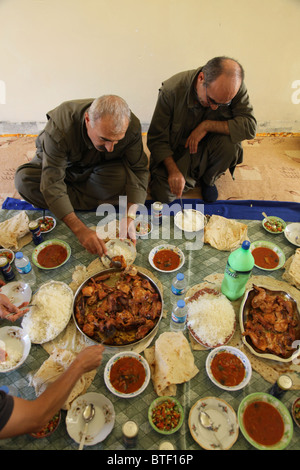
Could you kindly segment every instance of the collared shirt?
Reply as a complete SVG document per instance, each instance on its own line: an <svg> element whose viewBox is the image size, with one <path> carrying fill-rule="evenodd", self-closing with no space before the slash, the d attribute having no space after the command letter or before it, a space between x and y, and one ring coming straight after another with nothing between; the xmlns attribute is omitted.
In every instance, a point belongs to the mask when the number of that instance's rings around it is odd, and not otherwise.
<svg viewBox="0 0 300 470"><path fill-rule="evenodd" d="M230 136L233 143L241 142L242 140L255 138L256 132L256 121L245 84L243 82L238 92L228 107L219 107L215 110L201 105L195 92L195 81L202 68L187 71L178 73L162 83L157 102L150 125L147 138L147 144L151 154L151 164L155 166L162 162L167 156L172 156L176 159L176 152L185 145L186 141L192 130L205 120L228 121Z"/></svg>
<svg viewBox="0 0 300 470"><path fill-rule="evenodd" d="M117 143L112 152L100 151L95 148L88 136L84 118L85 113L93 101L93 99L66 101L47 113L48 122L36 140L37 155L42 161L41 191L51 211L60 219L74 210L68 197L65 179L67 171L75 174L84 181L92 171L94 167L113 161L121 161L125 167L127 176L126 193L129 202L143 204L146 198L148 181L148 160L143 148L140 122L132 112L130 123L124 138Z"/></svg>

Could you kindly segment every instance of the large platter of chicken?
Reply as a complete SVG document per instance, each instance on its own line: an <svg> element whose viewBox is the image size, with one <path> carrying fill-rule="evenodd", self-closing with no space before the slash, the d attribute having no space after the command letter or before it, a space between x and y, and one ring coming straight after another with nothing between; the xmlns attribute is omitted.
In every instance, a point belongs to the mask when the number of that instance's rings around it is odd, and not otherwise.
<svg viewBox="0 0 300 470"><path fill-rule="evenodd" d="M287 292L272 290L259 286L253 285L253 288L246 292L240 310L240 325L244 344L250 349L252 353L263 358L284 362L291 362L300 352L299 348L300 340L300 317L297 303Z"/></svg>
<svg viewBox="0 0 300 470"><path fill-rule="evenodd" d="M133 346L149 337L157 329L163 313L162 296L159 289L153 280L133 266L122 269L106 269L92 276L79 287L74 297L73 312L73 317L77 327L84 335L97 343L102 343L108 347L119 349L127 349L128 345Z"/></svg>

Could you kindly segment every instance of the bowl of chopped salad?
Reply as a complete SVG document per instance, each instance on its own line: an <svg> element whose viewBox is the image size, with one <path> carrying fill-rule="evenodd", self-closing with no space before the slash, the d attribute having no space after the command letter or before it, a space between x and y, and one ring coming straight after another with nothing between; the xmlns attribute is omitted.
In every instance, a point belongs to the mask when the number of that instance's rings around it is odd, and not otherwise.
<svg viewBox="0 0 300 470"><path fill-rule="evenodd" d="M48 233L54 229L56 225L56 219L50 216L44 216L46 217L41 217L37 219L37 221L40 227L42 233Z"/></svg>
<svg viewBox="0 0 300 470"><path fill-rule="evenodd" d="M278 217L274 216L268 216L262 220L262 224L264 229L268 232L274 234L284 233L285 228L286 224L284 220Z"/></svg>
<svg viewBox="0 0 300 470"><path fill-rule="evenodd" d="M53 417L40 431L36 432L30 433L31 436L35 438L42 438L47 437L53 433L58 427L60 423L61 419L61 411L58 411Z"/></svg>
<svg viewBox="0 0 300 470"><path fill-rule="evenodd" d="M298 427L299 429L300 427L300 399L299 397L293 402L292 407L292 414L294 421Z"/></svg>
<svg viewBox="0 0 300 470"><path fill-rule="evenodd" d="M184 412L182 407L178 400L173 397L162 396L155 399L151 404L148 411L148 416L149 422L153 429L158 432L162 434L167 435L172 434L179 430L183 423L184 416Z"/></svg>

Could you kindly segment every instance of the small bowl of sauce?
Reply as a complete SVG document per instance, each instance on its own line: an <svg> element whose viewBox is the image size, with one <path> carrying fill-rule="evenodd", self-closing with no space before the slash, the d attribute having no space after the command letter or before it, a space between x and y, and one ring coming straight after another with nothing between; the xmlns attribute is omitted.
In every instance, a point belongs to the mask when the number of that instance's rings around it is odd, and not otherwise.
<svg viewBox="0 0 300 470"><path fill-rule="evenodd" d="M270 242L264 241L258 241L251 243L250 249L252 254L254 258L255 266L260 269L268 271L276 270L282 268L285 262L285 256L282 250L276 245Z"/></svg>
<svg viewBox="0 0 300 470"><path fill-rule="evenodd" d="M149 261L152 267L158 271L163 272L174 272L181 268L185 262L185 258L183 253L178 247L171 245L160 245L152 249L149 254Z"/></svg>

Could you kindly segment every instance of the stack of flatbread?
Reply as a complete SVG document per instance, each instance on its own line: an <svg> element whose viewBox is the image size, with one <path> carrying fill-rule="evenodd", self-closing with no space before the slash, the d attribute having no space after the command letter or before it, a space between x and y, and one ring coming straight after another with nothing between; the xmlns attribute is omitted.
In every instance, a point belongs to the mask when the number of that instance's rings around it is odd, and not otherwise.
<svg viewBox="0 0 300 470"><path fill-rule="evenodd" d="M241 245L243 241L248 239L247 232L248 228L246 224L241 223L235 220L225 218L221 216L216 215L212 215L204 229L204 242L219 250L224 251L231 251L237 249Z"/></svg>
<svg viewBox="0 0 300 470"><path fill-rule="evenodd" d="M6 249L10 249L14 251L20 250L24 246L32 241L32 236L28 226L29 220L27 213L25 211L21 211L20 213L5 221L0 224L0 246Z"/></svg>
<svg viewBox="0 0 300 470"><path fill-rule="evenodd" d="M300 248L296 249L295 254L290 257L286 262L284 266L285 270L285 271L282 276L282 278L292 285L293 285L299 289L300 289Z"/></svg>
<svg viewBox="0 0 300 470"><path fill-rule="evenodd" d="M150 366L152 379L155 392L160 396L176 396L177 384L187 382L195 376L199 371L194 362L194 357L191 351L190 345L184 335L180 332L165 332L160 335L153 347L149 348L144 351L145 357Z"/></svg>
<svg viewBox="0 0 300 470"><path fill-rule="evenodd" d="M36 395L37 397L68 368L75 358L75 354L68 350L56 349L42 365L38 371L30 378L30 385L34 387ZM93 370L85 374L78 380L62 408L62 409L66 410L70 409L71 404L75 398L85 393L91 384L96 374L97 370Z"/></svg>

